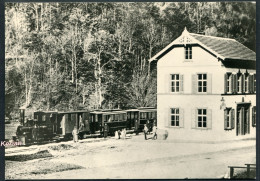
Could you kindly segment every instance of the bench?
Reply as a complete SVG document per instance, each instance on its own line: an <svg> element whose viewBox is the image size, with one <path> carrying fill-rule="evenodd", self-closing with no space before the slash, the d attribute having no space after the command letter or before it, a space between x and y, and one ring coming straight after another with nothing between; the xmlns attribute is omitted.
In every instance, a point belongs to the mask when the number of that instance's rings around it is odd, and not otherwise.
<svg viewBox="0 0 260 181"><path fill-rule="evenodd" d="M237 168L242 168L247 169L247 178L251 177L250 176L250 170L252 169L256 169L256 164L246 164L245 163L246 167L240 166L228 166L230 169L230 178L232 179L234 176L234 169ZM252 166L254 167L251 167Z"/></svg>

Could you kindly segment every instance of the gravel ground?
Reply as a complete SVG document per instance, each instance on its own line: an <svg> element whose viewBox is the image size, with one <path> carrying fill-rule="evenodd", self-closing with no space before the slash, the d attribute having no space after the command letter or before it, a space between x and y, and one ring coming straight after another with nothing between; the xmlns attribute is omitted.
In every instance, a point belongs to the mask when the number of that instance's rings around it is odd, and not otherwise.
<svg viewBox="0 0 260 181"><path fill-rule="evenodd" d="M255 140L239 141L232 142L211 144L195 143L184 143L160 140L144 140L143 135L139 135L125 140L120 140L110 139L88 142L83 141L80 143L65 142L58 145L53 144L41 146L41 150L47 150L51 157L42 158L42 157L26 161L6 161L6 179L71 179L114 178L206 178L222 178L228 171L227 167L231 165L243 166L246 163L255 163L256 157Z"/></svg>

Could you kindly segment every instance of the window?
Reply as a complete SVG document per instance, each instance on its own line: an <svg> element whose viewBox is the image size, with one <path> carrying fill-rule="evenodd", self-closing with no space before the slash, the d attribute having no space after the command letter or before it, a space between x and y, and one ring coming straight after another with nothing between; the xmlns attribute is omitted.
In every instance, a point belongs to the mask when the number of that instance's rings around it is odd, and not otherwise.
<svg viewBox="0 0 260 181"><path fill-rule="evenodd" d="M256 107L255 105L252 109L252 126L255 127L256 125Z"/></svg>
<svg viewBox="0 0 260 181"><path fill-rule="evenodd" d="M198 110L197 115L197 127L202 128L206 128L207 126L207 109L198 109L197 112Z"/></svg>
<svg viewBox="0 0 260 181"><path fill-rule="evenodd" d="M42 117L42 121L46 121L46 115L43 115Z"/></svg>
<svg viewBox="0 0 260 181"><path fill-rule="evenodd" d="M197 75L198 77L198 92L207 92L207 74L199 74Z"/></svg>
<svg viewBox="0 0 260 181"><path fill-rule="evenodd" d="M226 108L224 111L224 128L225 130L229 130L234 129L234 109L230 108Z"/></svg>
<svg viewBox="0 0 260 181"><path fill-rule="evenodd" d="M242 91L242 80L240 79L238 83L238 76L237 74L233 74L229 72L230 73L226 73L225 76L225 94L233 93L235 94L237 93L238 85Z"/></svg>
<svg viewBox="0 0 260 181"><path fill-rule="evenodd" d="M190 46L186 46L185 49L185 59L187 60L188 59L192 59L192 47Z"/></svg>
<svg viewBox="0 0 260 181"><path fill-rule="evenodd" d="M140 115L140 119L146 119L147 117L145 116L147 116L146 112L141 112Z"/></svg>
<svg viewBox="0 0 260 181"><path fill-rule="evenodd" d="M180 78L179 74L172 74L171 77L171 91L174 92L179 92L180 90Z"/></svg>
<svg viewBox="0 0 260 181"><path fill-rule="evenodd" d="M232 74L228 74L227 79L227 89L226 87L227 91L226 89L227 93L231 93L232 91L231 92L231 87L232 79L231 81L232 77Z"/></svg>
<svg viewBox="0 0 260 181"><path fill-rule="evenodd" d="M180 114L179 108L172 108L171 111L171 126L175 126L178 127L179 126Z"/></svg>

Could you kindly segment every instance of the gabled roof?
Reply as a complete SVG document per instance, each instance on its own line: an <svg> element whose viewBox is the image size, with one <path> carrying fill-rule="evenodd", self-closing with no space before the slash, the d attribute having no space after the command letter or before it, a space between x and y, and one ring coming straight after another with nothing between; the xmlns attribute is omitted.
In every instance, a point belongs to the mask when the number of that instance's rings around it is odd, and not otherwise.
<svg viewBox="0 0 260 181"><path fill-rule="evenodd" d="M240 60L244 60L255 61L256 59L256 53L240 43L234 39L217 37L211 36L202 35L193 33L189 33L185 28L181 36L179 37L171 43L149 60L150 61L157 60L159 59L175 46L179 45L183 45L186 46L186 44L197 44L201 46L213 54L218 58L222 59L223 60L229 59Z"/></svg>

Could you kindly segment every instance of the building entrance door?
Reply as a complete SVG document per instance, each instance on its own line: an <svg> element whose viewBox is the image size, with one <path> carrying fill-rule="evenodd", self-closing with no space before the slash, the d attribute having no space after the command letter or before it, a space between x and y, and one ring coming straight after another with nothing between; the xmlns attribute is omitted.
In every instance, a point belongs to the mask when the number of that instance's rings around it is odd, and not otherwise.
<svg viewBox="0 0 260 181"><path fill-rule="evenodd" d="M245 135L250 133L250 103L246 103L244 104L238 104L237 107L237 120L236 129L236 133L237 137L239 135Z"/></svg>

